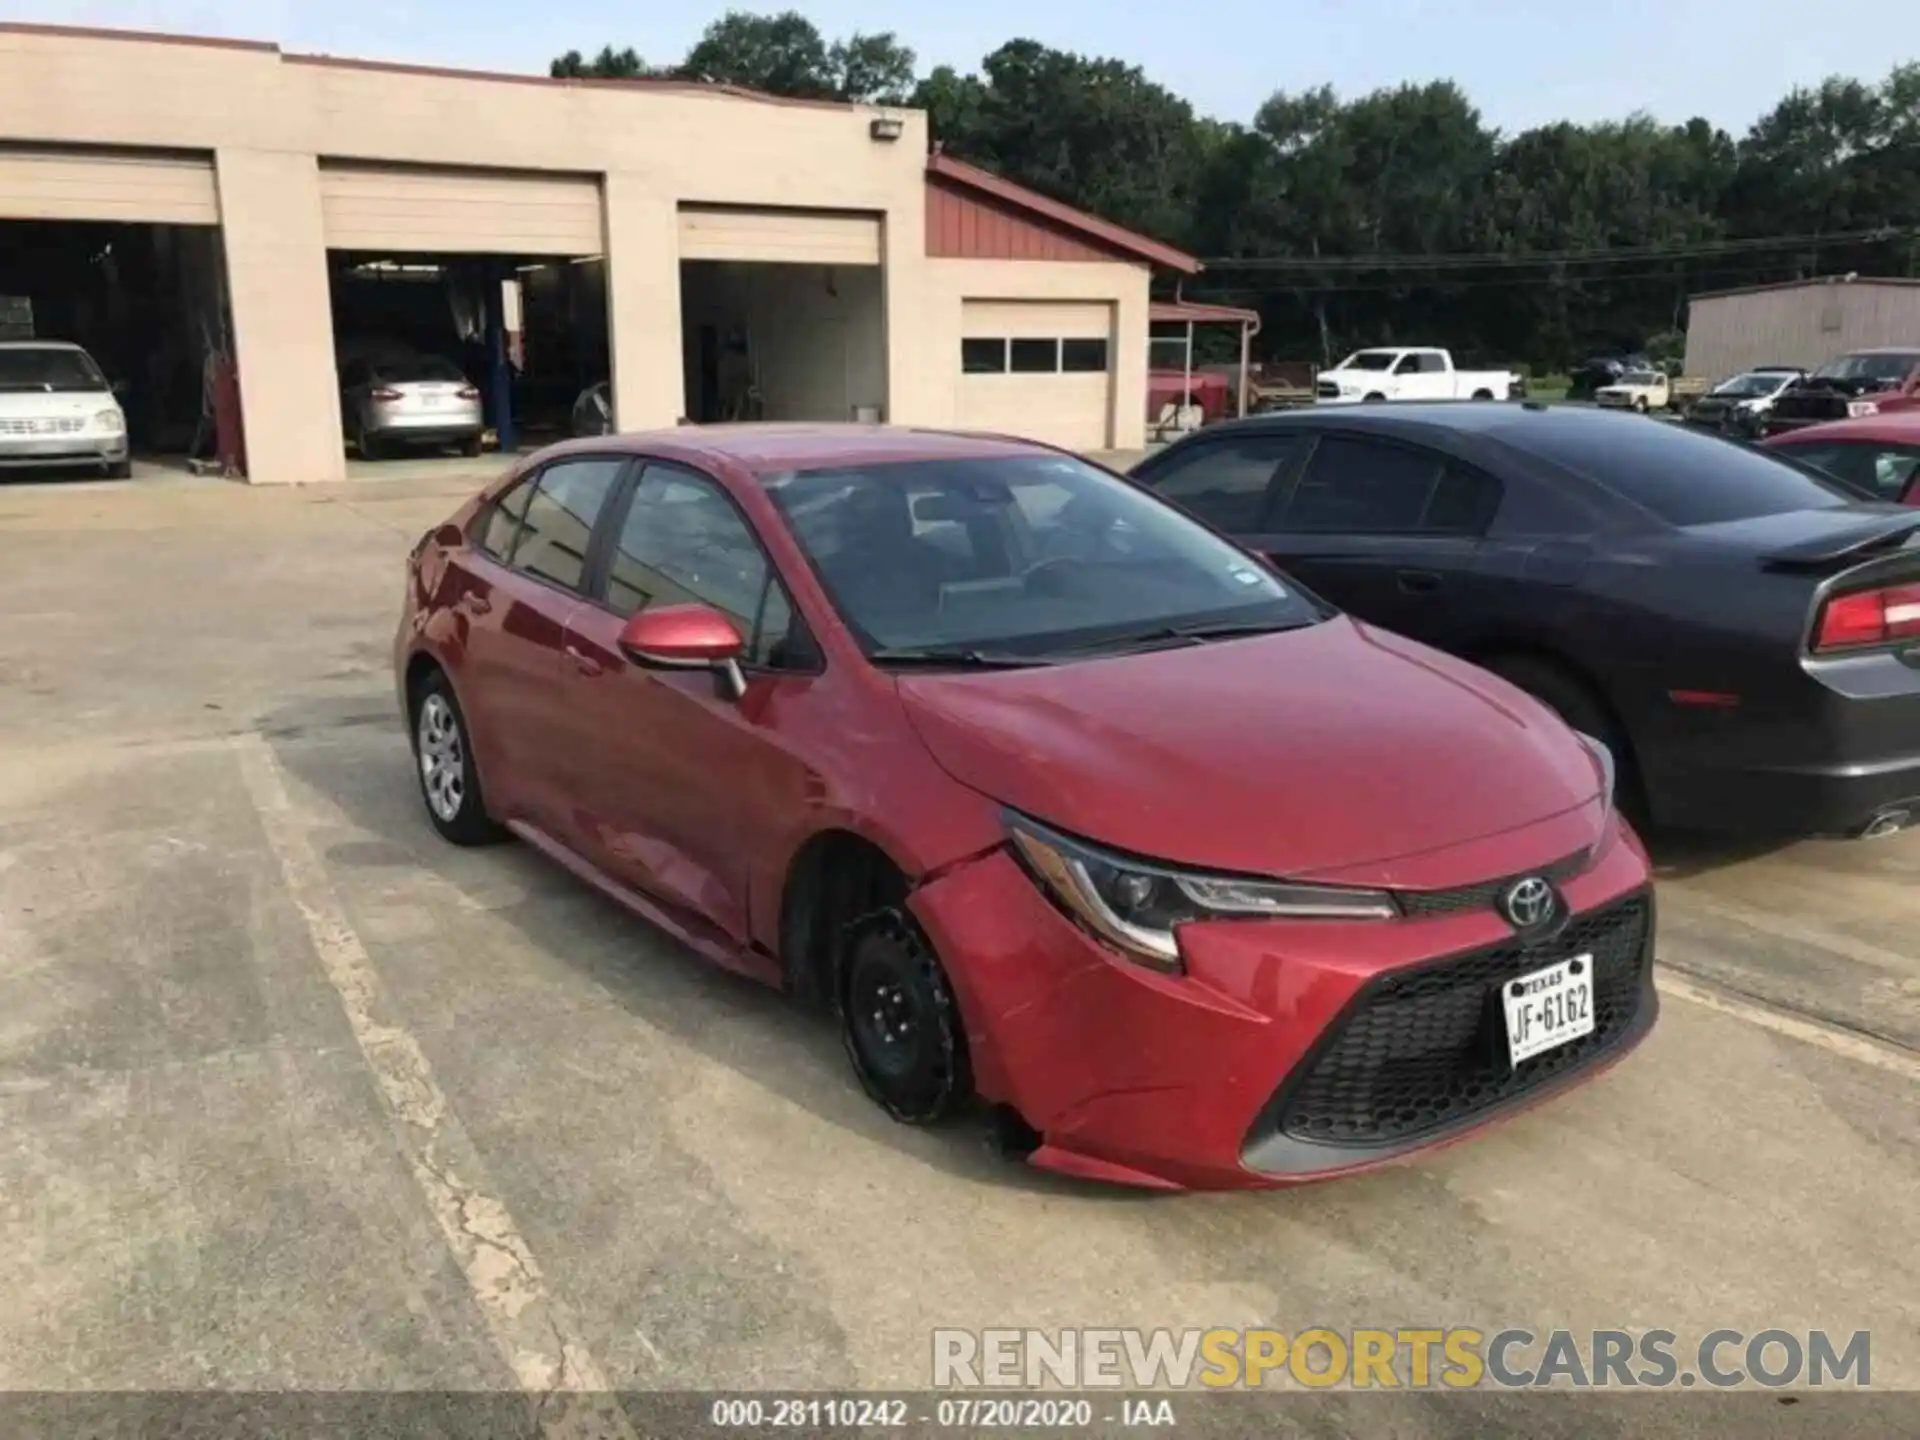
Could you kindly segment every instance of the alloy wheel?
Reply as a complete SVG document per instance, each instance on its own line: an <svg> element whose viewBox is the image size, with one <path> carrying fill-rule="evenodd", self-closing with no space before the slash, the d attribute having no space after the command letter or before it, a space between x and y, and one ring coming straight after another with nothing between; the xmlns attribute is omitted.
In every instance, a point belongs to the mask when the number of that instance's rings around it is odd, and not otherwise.
<svg viewBox="0 0 1920 1440"><path fill-rule="evenodd" d="M443 822L451 824L458 818L466 799L466 751L459 721L444 695L432 692L421 702L417 727L417 750L426 800L434 815Z"/></svg>

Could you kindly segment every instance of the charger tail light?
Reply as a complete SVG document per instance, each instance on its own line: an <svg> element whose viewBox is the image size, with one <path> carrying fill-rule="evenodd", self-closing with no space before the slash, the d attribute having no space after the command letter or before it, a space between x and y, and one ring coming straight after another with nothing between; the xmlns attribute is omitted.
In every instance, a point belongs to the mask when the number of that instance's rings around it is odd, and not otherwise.
<svg viewBox="0 0 1920 1440"><path fill-rule="evenodd" d="M1822 606L1812 648L1815 653L1826 653L1904 641L1920 641L1920 582L1832 596Z"/></svg>
<svg viewBox="0 0 1920 1440"><path fill-rule="evenodd" d="M383 402L397 401L404 398L403 393L399 390L388 387L380 387L370 392L372 400Z"/></svg>
<svg viewBox="0 0 1920 1440"><path fill-rule="evenodd" d="M459 399L470 401L480 399L480 391L475 387L469 384L462 387L457 393Z"/></svg>

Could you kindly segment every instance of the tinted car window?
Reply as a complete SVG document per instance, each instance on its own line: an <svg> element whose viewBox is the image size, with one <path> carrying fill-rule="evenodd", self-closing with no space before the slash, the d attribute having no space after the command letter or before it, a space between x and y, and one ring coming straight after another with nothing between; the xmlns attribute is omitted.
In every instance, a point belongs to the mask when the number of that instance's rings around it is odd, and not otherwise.
<svg viewBox="0 0 1920 1440"><path fill-rule="evenodd" d="M1417 530L1439 469L1439 457L1432 452L1351 436L1327 436L1320 441L1276 529L1293 532L1378 534Z"/></svg>
<svg viewBox="0 0 1920 1440"><path fill-rule="evenodd" d="M1444 465L1420 525L1422 532L1458 535L1478 535L1484 533L1500 504L1501 488L1498 482L1485 473L1449 461Z"/></svg>
<svg viewBox="0 0 1920 1440"><path fill-rule="evenodd" d="M386 358L375 365L375 379L391 383L432 382L463 383L465 378L461 370L450 361L438 357L422 356Z"/></svg>
<svg viewBox="0 0 1920 1440"><path fill-rule="evenodd" d="M751 639L760 625L770 574L768 562L746 523L724 492L706 477L658 464L648 466L619 529L608 570L607 604L620 614L630 614L652 604L703 603L724 612ZM783 635L790 613L783 595L774 616Z"/></svg>
<svg viewBox="0 0 1920 1440"><path fill-rule="evenodd" d="M510 559L527 503L533 491L533 480L524 480L512 487L496 500L486 513L479 527L477 542L479 549L496 560L505 563Z"/></svg>
<svg viewBox="0 0 1920 1440"><path fill-rule="evenodd" d="M1920 464L1920 446L1900 445L1868 441L1784 446L1781 451L1791 458L1820 469L1868 498L1896 502L1903 496Z"/></svg>
<svg viewBox="0 0 1920 1440"><path fill-rule="evenodd" d="M1287 435L1251 435L1237 438L1203 442L1182 453L1171 455L1143 481L1155 492L1180 505L1218 529L1228 533L1252 533L1259 528L1271 484L1278 468L1301 448L1298 437Z"/></svg>
<svg viewBox="0 0 1920 1440"><path fill-rule="evenodd" d="M940 648L1048 654L1161 635L1174 625L1220 622L1284 628L1317 622L1325 612L1241 551L1139 489L1070 456L1018 454L773 473L762 481L849 627L868 652Z"/></svg>
<svg viewBox="0 0 1920 1440"><path fill-rule="evenodd" d="M1832 508L1851 502L1845 491L1760 451L1675 426L1643 424L1632 419L1595 414L1567 415L1563 424L1515 424L1498 433L1501 440L1598 483L1675 526L1728 522L1800 510Z"/></svg>
<svg viewBox="0 0 1920 1440"><path fill-rule="evenodd" d="M584 574L586 557L593 528L625 463L617 459L583 459L558 462L546 467L539 476L525 512L522 534L512 553L513 568L565 588L579 590Z"/></svg>

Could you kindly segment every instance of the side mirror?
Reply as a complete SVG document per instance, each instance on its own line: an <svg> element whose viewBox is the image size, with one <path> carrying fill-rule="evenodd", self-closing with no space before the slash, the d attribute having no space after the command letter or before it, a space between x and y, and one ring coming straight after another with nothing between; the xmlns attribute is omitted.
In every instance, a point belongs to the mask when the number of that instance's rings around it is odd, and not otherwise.
<svg viewBox="0 0 1920 1440"><path fill-rule="evenodd" d="M715 672L732 700L745 694L745 678L738 664L746 644L732 621L718 610L704 604L679 604L647 608L632 616L623 627L617 644L623 654L638 666L663 669L705 669Z"/></svg>

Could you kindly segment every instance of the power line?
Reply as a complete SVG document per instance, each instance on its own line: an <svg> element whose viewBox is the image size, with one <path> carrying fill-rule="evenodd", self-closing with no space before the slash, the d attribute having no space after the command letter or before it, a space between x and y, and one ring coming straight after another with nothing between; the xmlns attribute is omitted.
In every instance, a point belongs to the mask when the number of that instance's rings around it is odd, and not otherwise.
<svg viewBox="0 0 1920 1440"><path fill-rule="evenodd" d="M1441 255L1393 254L1313 257L1303 256L1210 257L1203 262L1209 270L1346 272L1359 271L1510 269L1566 264L1581 265L1625 264L1656 259L1677 260L1887 241L1916 235L1915 227L1883 226L1855 231L1632 246L1525 252L1479 252Z"/></svg>
<svg viewBox="0 0 1920 1440"><path fill-rule="evenodd" d="M1208 287L1203 291L1189 291L1185 297L1196 302L1239 303L1258 300L1279 290L1298 290L1327 295L1377 293L1441 289L1451 291L1481 289L1537 290L1588 285L1620 285L1647 282L1673 282L1676 278L1670 267L1595 275L1476 275L1459 278L1423 278L1408 273L1391 279L1345 279L1321 280L1303 276L1268 281L1264 287L1249 285ZM1778 272L1778 265L1718 265L1704 274L1735 279L1761 277Z"/></svg>

